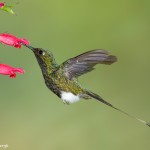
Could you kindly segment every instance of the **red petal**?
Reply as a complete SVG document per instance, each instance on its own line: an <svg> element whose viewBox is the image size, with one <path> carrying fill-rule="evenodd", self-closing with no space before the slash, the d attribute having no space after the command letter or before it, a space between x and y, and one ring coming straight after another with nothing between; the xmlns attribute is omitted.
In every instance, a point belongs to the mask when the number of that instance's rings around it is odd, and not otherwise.
<svg viewBox="0 0 150 150"><path fill-rule="evenodd" d="M12 68L13 67L6 65L8 64L0 64L0 74L9 75L10 73L8 72L11 72Z"/></svg>
<svg viewBox="0 0 150 150"><path fill-rule="evenodd" d="M21 44L16 42L17 43L13 46L16 48L21 48Z"/></svg>
<svg viewBox="0 0 150 150"><path fill-rule="evenodd" d="M29 45L30 44L28 40L23 38L24 39L20 39L20 42L26 45Z"/></svg>
<svg viewBox="0 0 150 150"><path fill-rule="evenodd" d="M10 75L11 79L12 78L16 77L16 72L22 74L24 73L24 70L21 68L15 68L6 64L0 64L0 74L5 75Z"/></svg>
<svg viewBox="0 0 150 150"><path fill-rule="evenodd" d="M15 78L16 77L16 73L14 73L10 75L10 78Z"/></svg>
<svg viewBox="0 0 150 150"><path fill-rule="evenodd" d="M21 48L21 42L27 45L29 45L29 41L25 39L17 38L16 36L6 33L2 33L4 34L0 34L0 42L7 45L14 46L16 48Z"/></svg>
<svg viewBox="0 0 150 150"><path fill-rule="evenodd" d="M0 8L2 8L5 4L4 3L0 3Z"/></svg>
<svg viewBox="0 0 150 150"><path fill-rule="evenodd" d="M24 74L24 70L21 68L13 68L13 71L21 74Z"/></svg>
<svg viewBox="0 0 150 150"><path fill-rule="evenodd" d="M0 41L1 43L9 45L14 46L18 40L17 37L14 36L9 34L3 33L5 34L0 34Z"/></svg>

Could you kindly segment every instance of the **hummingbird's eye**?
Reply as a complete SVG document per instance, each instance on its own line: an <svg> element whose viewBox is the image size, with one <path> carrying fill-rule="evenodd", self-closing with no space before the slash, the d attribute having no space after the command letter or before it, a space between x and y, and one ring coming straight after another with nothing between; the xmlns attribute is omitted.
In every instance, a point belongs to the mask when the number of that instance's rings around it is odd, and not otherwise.
<svg viewBox="0 0 150 150"><path fill-rule="evenodd" d="M45 55L45 52L41 50L40 49L38 53L41 55Z"/></svg>

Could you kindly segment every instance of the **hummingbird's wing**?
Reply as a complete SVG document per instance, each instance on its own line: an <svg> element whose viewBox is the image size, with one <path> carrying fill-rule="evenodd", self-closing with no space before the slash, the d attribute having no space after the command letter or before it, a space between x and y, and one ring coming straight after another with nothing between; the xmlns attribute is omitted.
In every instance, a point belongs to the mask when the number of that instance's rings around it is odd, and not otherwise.
<svg viewBox="0 0 150 150"><path fill-rule="evenodd" d="M63 63L60 67L63 69L63 73L67 78L71 79L75 77L76 78L81 75L91 71L93 70L95 65L98 64L104 64L109 65L117 61L117 57L109 54L106 50L96 49L98 50L92 50L79 55L73 58L69 59Z"/></svg>

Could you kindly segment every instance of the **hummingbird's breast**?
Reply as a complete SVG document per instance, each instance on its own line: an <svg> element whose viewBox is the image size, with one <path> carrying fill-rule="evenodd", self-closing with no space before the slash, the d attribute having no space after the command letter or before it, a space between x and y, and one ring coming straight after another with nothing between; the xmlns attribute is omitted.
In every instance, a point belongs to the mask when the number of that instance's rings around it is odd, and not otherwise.
<svg viewBox="0 0 150 150"><path fill-rule="evenodd" d="M59 97L62 98L62 93L65 92L71 93L75 95L75 96L78 95L82 94L84 92L83 90L77 82L73 80L70 80L65 77L61 74L61 75L58 73L53 73L48 76L44 76L46 86L54 93Z"/></svg>

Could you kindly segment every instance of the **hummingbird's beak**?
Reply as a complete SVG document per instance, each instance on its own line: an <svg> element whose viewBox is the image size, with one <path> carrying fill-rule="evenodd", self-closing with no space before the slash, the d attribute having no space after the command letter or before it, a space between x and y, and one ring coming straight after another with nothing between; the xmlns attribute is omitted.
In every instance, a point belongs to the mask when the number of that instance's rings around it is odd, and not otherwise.
<svg viewBox="0 0 150 150"><path fill-rule="evenodd" d="M29 45L23 44L25 43L21 43L22 45L32 50L32 51L36 51L34 50L37 49Z"/></svg>

